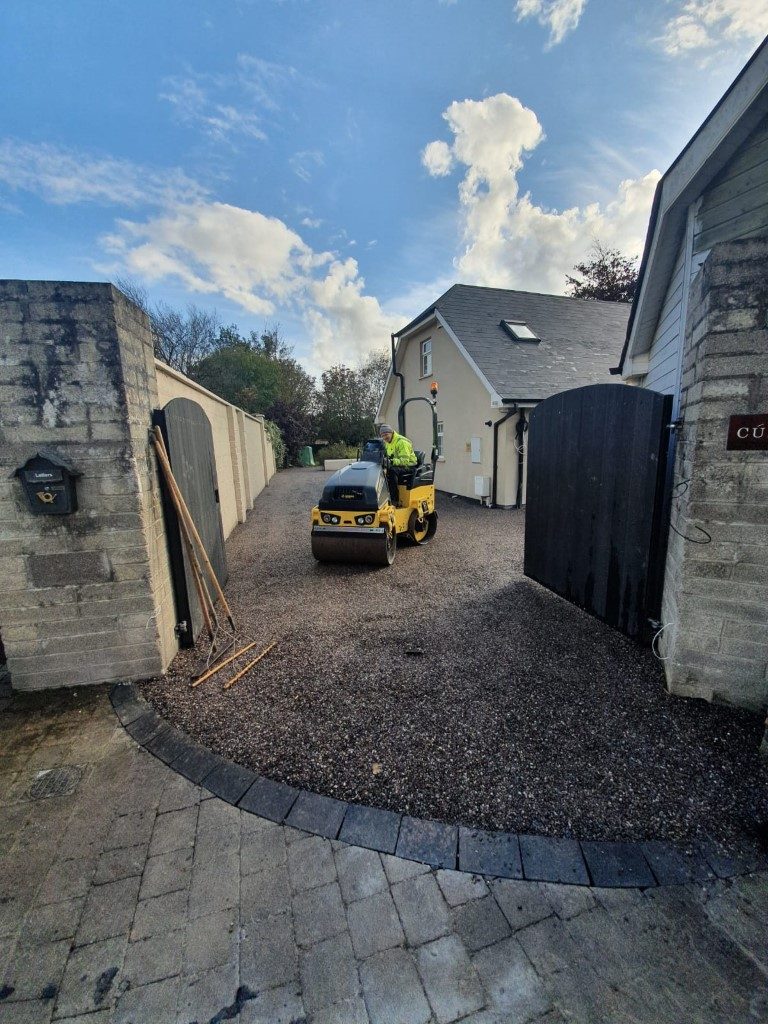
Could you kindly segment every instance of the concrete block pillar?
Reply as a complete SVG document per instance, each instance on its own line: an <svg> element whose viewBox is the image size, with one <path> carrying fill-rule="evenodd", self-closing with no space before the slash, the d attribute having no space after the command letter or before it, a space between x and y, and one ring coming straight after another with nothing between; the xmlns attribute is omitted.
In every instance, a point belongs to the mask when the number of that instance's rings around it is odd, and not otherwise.
<svg viewBox="0 0 768 1024"><path fill-rule="evenodd" d="M155 462L148 433L157 397L152 338L147 317L110 284L0 281L0 629L14 688L33 689L139 679L163 672L176 650L174 612ZM53 452L78 470L78 511L64 516L32 515L13 471L41 449Z"/></svg>
<svg viewBox="0 0 768 1024"><path fill-rule="evenodd" d="M764 270L768 264L768 238L754 238L715 245L691 285L683 355L683 382L671 521L675 529L670 533L662 613L664 632L660 639L669 689L674 693L734 704L757 710L768 705L768 451L728 450L727 439L731 415L768 414L768 287Z"/></svg>

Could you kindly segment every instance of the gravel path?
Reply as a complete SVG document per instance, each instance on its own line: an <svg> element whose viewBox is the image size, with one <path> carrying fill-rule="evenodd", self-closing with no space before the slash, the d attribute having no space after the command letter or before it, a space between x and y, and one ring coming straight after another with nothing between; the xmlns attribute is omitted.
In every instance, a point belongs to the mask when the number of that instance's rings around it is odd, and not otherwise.
<svg viewBox="0 0 768 1024"><path fill-rule="evenodd" d="M308 516L325 478L317 469L280 473L258 499L251 517L227 542L230 576L227 592L239 628L262 647L276 637L280 642L250 674L226 692L219 676L193 690L188 681L199 665L199 652L181 652L166 677L145 682L143 692L161 713L211 749L272 778L332 796L450 822L506 830L599 839L727 839L768 822L768 767L756 755L763 727L758 715L667 696L659 663L645 650L522 575L523 514L491 510L439 495L439 531L432 542L420 548L400 548L392 568L317 565L310 554Z"/></svg>

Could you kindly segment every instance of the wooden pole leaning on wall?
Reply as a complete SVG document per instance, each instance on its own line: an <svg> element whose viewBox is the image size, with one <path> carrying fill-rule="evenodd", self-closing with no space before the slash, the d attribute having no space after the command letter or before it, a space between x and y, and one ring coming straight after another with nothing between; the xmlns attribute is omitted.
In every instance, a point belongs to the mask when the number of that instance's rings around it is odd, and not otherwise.
<svg viewBox="0 0 768 1024"><path fill-rule="evenodd" d="M199 534L173 474L162 434L159 426L154 426L153 431L156 450L171 492L177 499L174 504L180 517L184 519L190 535L198 547L202 560L218 597L226 614L231 628L236 629L232 613Z"/></svg>

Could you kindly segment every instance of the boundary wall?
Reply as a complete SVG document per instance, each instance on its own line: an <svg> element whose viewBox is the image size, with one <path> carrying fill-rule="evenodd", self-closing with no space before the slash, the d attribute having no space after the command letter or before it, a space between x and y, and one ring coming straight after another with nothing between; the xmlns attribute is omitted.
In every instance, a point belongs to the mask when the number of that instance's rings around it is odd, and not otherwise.
<svg viewBox="0 0 768 1024"><path fill-rule="evenodd" d="M274 456L262 418L246 414L155 359L149 322L145 314L112 285L74 282L0 281L0 631L14 688L26 690L143 679L164 672L177 650L176 621L156 461L149 439L152 412L176 396L194 399L205 409L213 428L224 535L229 535L275 472ZM30 510L15 471L40 450L64 460L76 469L78 510L70 515L35 515Z"/></svg>

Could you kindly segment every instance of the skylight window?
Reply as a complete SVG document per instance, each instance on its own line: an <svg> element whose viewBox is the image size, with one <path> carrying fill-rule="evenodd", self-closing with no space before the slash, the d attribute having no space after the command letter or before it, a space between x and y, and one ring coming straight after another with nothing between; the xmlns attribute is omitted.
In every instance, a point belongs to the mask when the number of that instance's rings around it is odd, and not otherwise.
<svg viewBox="0 0 768 1024"><path fill-rule="evenodd" d="M523 322L508 320L502 320L500 324L515 340L534 341L540 341L539 337L535 334L527 324Z"/></svg>

